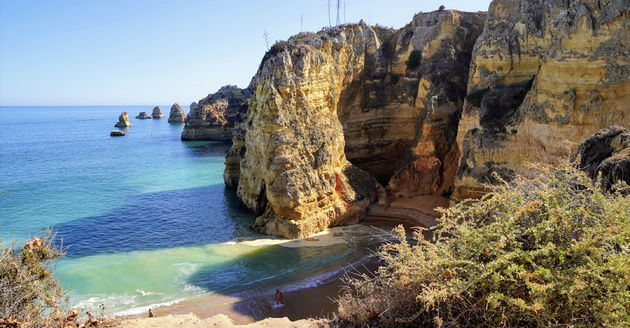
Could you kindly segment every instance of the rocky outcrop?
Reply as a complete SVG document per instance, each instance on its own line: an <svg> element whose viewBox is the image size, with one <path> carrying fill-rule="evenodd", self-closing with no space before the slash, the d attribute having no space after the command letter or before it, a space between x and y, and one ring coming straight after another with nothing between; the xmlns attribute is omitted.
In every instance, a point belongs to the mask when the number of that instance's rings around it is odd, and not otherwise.
<svg viewBox="0 0 630 328"><path fill-rule="evenodd" d="M130 122L129 121L127 112L122 112L117 123L116 122L115 127L122 127L120 128L130 127L132 126Z"/></svg>
<svg viewBox="0 0 630 328"><path fill-rule="evenodd" d="M159 106L157 106L153 108L151 117L154 119L159 119L163 118L163 115Z"/></svg>
<svg viewBox="0 0 630 328"><path fill-rule="evenodd" d="M177 103L176 103L171 106L168 122L171 123L181 123L185 122L186 118L186 115L184 111L181 106Z"/></svg>
<svg viewBox="0 0 630 328"><path fill-rule="evenodd" d="M467 73L474 42L483 29L485 13L465 13L447 10L415 15L411 23L399 30L374 28L380 47L371 54L366 55L362 76L354 81L342 92L338 105L338 113L344 129L346 155L351 162L370 173L394 195L413 195L450 194L453 188L453 177L457 167L456 133L466 92Z"/></svg>
<svg viewBox="0 0 630 328"><path fill-rule="evenodd" d="M579 168L583 170L593 179L600 178L604 189L610 190L612 185L619 181L623 181L630 185L630 130L619 126L613 126L601 130L581 143L576 154L575 159Z"/></svg>
<svg viewBox="0 0 630 328"><path fill-rule="evenodd" d="M567 142L577 144L600 129L613 124L630 125L630 24L630 6L627 0L526 1L514 0L494 0L490 6L484 31L476 42L471 65L467 100L459 127L458 138L461 154L454 197L460 199L480 196L485 190L483 183L494 183L493 172L508 181L517 174L527 176L529 172L525 164L529 162L552 163L571 154Z"/></svg>
<svg viewBox="0 0 630 328"><path fill-rule="evenodd" d="M416 15L412 23L400 30L371 27L364 23L340 26L314 34L300 34L285 42L276 43L265 56L252 83L252 91L247 118L233 130L233 145L226 158L225 183L237 189L237 194L245 205L260 215L253 226L259 231L293 238L306 236L333 225L357 222L365 215L366 208L379 197L385 199L385 191L372 175L388 187L391 193L407 193L430 194L448 192L453 188L452 177L456 168L457 149L455 145L457 125L466 93L466 74L474 40L482 30L484 14L441 11Z"/></svg>
<svg viewBox="0 0 630 328"><path fill-rule="evenodd" d="M140 112L136 117L136 119L152 119L152 116L147 114L146 112Z"/></svg>
<svg viewBox="0 0 630 328"><path fill-rule="evenodd" d="M211 94L195 103L191 104L189 113L186 118L186 124L182 133L181 139L184 141L232 141L232 133L235 125L243 121L247 115L248 101L251 93L250 88L242 89L232 85L221 87L216 93Z"/></svg>
<svg viewBox="0 0 630 328"><path fill-rule="evenodd" d="M114 130L110 131L110 136L114 137L125 136L125 133L123 131L117 130Z"/></svg>

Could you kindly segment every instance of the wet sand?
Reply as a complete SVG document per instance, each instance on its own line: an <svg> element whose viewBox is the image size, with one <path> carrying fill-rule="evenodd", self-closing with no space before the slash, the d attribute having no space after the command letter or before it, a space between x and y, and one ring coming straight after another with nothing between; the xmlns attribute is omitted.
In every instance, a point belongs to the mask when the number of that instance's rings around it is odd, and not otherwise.
<svg viewBox="0 0 630 328"><path fill-rule="evenodd" d="M338 308L334 300L342 294L343 277L349 274L371 272L377 268L376 259L371 258L366 263L335 276L315 287L306 288L283 292L284 306L275 307L275 288L262 293L254 293L245 299L238 296L220 295L212 295L195 298L172 305L153 309L154 317L163 317L177 315L194 314L197 318L202 319L214 317L219 314L227 315L234 324L243 325L253 323L268 318L287 318L292 321L310 318L331 318ZM124 319L146 318L148 313L131 316Z"/></svg>

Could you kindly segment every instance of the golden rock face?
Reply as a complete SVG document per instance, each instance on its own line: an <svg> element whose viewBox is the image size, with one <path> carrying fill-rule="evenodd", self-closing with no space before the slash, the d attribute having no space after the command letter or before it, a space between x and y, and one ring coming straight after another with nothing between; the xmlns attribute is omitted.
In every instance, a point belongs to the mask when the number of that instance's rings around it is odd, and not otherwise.
<svg viewBox="0 0 630 328"><path fill-rule="evenodd" d="M400 30L371 27L364 23L342 26L313 34L300 34L285 42L277 43L266 55L252 83L247 118L233 129L233 148L226 154L225 184L236 188L238 196L246 206L260 215L253 226L261 232L293 238L303 237L320 231L329 226L357 222L365 215L366 208L377 199L386 201L386 192L382 185L387 185L390 193L405 192L423 194L432 194L452 190L454 173L457 163L456 130L465 94L468 65L474 41L482 28L485 14L443 11L417 15L411 23Z"/></svg>
<svg viewBox="0 0 630 328"><path fill-rule="evenodd" d="M492 173L508 180L516 174L528 175L527 163L552 163L570 154L575 145L602 128L614 124L630 127L630 9L626 0L611 0L602 5L601 1L589 0L573 1L568 4L557 2L551 4L539 1L494 0L491 5L484 30L475 45L468 84L468 94L457 136L461 157L456 177L454 197L460 199L480 196L484 190L483 183L493 183Z"/></svg>

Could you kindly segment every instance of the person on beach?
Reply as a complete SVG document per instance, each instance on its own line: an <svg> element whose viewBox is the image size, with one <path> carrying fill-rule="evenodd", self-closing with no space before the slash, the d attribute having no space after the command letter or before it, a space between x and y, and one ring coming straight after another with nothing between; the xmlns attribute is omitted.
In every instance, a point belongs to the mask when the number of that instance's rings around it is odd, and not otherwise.
<svg viewBox="0 0 630 328"><path fill-rule="evenodd" d="M276 305L280 304L284 305L283 301L283 297L282 292L278 289L276 289Z"/></svg>
<svg viewBox="0 0 630 328"><path fill-rule="evenodd" d="M149 308L148 313L148 317L154 317L154 315L151 308L150 310Z"/></svg>

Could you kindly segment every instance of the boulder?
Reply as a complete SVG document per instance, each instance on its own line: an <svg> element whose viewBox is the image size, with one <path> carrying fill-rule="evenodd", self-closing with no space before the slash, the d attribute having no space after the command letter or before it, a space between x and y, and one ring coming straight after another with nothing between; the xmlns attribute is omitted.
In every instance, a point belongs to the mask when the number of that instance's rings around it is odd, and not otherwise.
<svg viewBox="0 0 630 328"><path fill-rule="evenodd" d="M186 115L184 111L181 106L177 103L176 103L172 105L169 116L168 122L171 123L181 123L185 122L186 118Z"/></svg>
<svg viewBox="0 0 630 328"><path fill-rule="evenodd" d="M139 115L136 116L136 119L152 119L152 116L147 114L146 112L140 112Z"/></svg>
<svg viewBox="0 0 630 328"><path fill-rule="evenodd" d="M612 126L601 130L585 140L581 143L574 158L579 168L583 170L593 179L601 179L601 184L604 189L609 190L617 181L623 181L630 185L630 130L620 126Z"/></svg>
<svg viewBox="0 0 630 328"><path fill-rule="evenodd" d="M122 127L120 128L130 127L132 126L130 122L129 121L127 112L122 112L117 123L116 122L115 127Z"/></svg>
<svg viewBox="0 0 630 328"><path fill-rule="evenodd" d="M159 106L157 106L153 108L152 115L151 115L153 119L159 119L163 118L163 115Z"/></svg>
<svg viewBox="0 0 630 328"><path fill-rule="evenodd" d="M114 137L125 136L125 133L123 131L117 130L114 130L110 131L110 136Z"/></svg>

